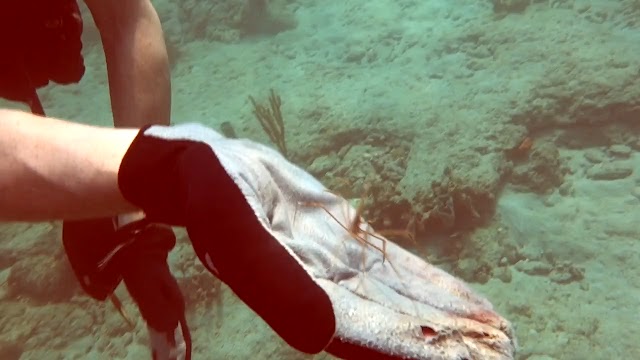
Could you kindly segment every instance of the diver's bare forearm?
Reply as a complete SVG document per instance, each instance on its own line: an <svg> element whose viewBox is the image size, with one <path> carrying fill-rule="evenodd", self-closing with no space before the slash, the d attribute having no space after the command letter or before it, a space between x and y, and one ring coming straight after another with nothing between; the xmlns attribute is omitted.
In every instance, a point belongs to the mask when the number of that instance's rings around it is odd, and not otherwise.
<svg viewBox="0 0 640 360"><path fill-rule="evenodd" d="M81 219L114 215L123 212L137 209L125 200L119 192L117 178L119 165L131 142L135 137L138 131L130 129L116 129L101 128L41 117L20 111L10 110L0 110L0 221L40 221L62 219Z"/></svg>
<svg viewBox="0 0 640 360"><path fill-rule="evenodd" d="M115 0L111 1L97 0L85 0L100 32L107 64L111 100L115 127L140 127L147 124L155 124L168 125L170 121L171 95L169 61L160 20L150 0Z"/></svg>

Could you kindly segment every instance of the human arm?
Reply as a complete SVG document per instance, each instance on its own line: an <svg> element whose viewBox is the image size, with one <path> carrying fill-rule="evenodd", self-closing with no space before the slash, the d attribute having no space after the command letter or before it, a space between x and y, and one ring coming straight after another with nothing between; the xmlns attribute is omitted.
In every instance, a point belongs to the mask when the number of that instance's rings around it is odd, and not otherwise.
<svg viewBox="0 0 640 360"><path fill-rule="evenodd" d="M63 242L72 267L85 291L96 299L103 300L110 296L122 278L139 307L154 339L154 349L170 349L162 340L169 341L166 333L179 328L179 336L171 346L180 347L184 359L190 359L190 338L184 315L184 301L176 281L170 273L166 258L175 243L175 237L170 228L139 221L121 229L114 229L112 218L117 214L138 209L123 198L118 188L118 172L123 156L138 133L137 129L117 129L96 127L43 117L20 111L0 109L0 221L27 221L31 222L64 219Z"/></svg>
<svg viewBox="0 0 640 360"><path fill-rule="evenodd" d="M170 124L171 94L168 56L158 15L149 0L124 0L118 1L84 0L90 10L100 33L106 60L114 125L118 127L139 128L146 124L157 124L166 125ZM134 228L135 246L124 249L119 257L129 257L133 261L120 261L114 268L114 274L120 274L147 324L150 332L151 351L157 359L190 359L190 342L184 314L184 305L178 286L167 265L166 256L173 246L158 246L174 236L170 228L161 229L158 225L145 225L141 231L136 224L144 223L142 210L116 216L117 228L130 223ZM85 241L99 235L117 241L122 231L113 229L113 219L105 218L76 222L65 221L63 225L63 238L70 261L79 279L92 278L95 284L84 286L87 293L98 299L118 285L118 278L104 277L94 273L96 260L100 263L101 258L110 248L97 249ZM163 343L179 333L183 337L172 344Z"/></svg>
<svg viewBox="0 0 640 360"><path fill-rule="evenodd" d="M75 219L108 216L138 210L120 197L116 187L117 160L126 150L126 142L135 136L135 131L115 132L41 118L26 113L3 110L0 116L0 171L0 220L23 220L34 221L54 219ZM115 125L119 127L139 127L145 124L168 124L170 112L170 91L168 61L160 22L149 0L114 1L86 0L101 31L107 62Z"/></svg>
<svg viewBox="0 0 640 360"><path fill-rule="evenodd" d="M41 221L59 219L80 219L112 216L119 213L137 210L135 206L126 201L119 192L117 178L120 162L138 131L129 129L109 129L73 123L34 115L21 111L0 109L0 221Z"/></svg>
<svg viewBox="0 0 640 360"><path fill-rule="evenodd" d="M219 250L213 257L226 279L243 298L251 297L250 305L280 332L291 334L298 348L318 353L329 341L334 329L330 303L310 277L302 272L299 264L266 233L243 229L245 220L252 224L252 230L258 224L243 197L207 146L199 142L166 141L141 135L135 130L100 128L45 118L18 111L2 110L0 117L0 220L36 221L66 218L100 218L135 209L124 199L144 197L145 207L141 209L152 215L149 220L187 227L190 237L204 245L217 230L210 225L226 226L243 231L239 236L246 241L219 242ZM120 247L123 243L103 232L97 232L94 236L75 243L93 250L104 242L95 240L116 241L113 249L125 255L130 246ZM262 301L255 295L265 295L267 289L279 289L283 287L301 295L285 299L281 290L274 299ZM304 333L288 324L306 320L313 329ZM90 272L100 275L101 256L97 256ZM290 277L286 284L278 284L273 281L285 274ZM245 268L257 255L264 256L265 260ZM238 260L221 263L215 260L226 256ZM149 277L146 284L158 284L159 277ZM91 253L81 249L76 252L81 257L88 257ZM171 306L159 307L167 313L176 312ZM141 259L146 259L147 251L135 251ZM215 215L219 210L223 210L224 218ZM219 206L209 200L218 197ZM143 241L136 235L133 244ZM168 293L160 286L160 296ZM121 264L136 264L134 259ZM126 282L128 269L122 272ZM228 248L222 244L237 243ZM78 279L84 282L86 273ZM209 256L201 254L204 261ZM293 318L283 318L284 313ZM136 190L143 185L143 191Z"/></svg>
<svg viewBox="0 0 640 360"><path fill-rule="evenodd" d="M106 58L110 92L115 127L140 127L146 124L159 124L166 125L170 124L171 96L169 62L163 33L158 15L149 0L128 0L124 1L84 0L91 12L100 33Z"/></svg>

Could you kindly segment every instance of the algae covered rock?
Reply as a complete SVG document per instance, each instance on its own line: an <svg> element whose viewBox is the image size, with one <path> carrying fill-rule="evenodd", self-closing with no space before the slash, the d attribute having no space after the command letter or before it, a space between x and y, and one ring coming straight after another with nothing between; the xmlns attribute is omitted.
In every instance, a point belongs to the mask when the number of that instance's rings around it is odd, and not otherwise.
<svg viewBox="0 0 640 360"><path fill-rule="evenodd" d="M47 302L60 302L68 300L81 289L64 254L59 253L55 256L43 255L34 255L22 258L15 263L11 268L11 272L7 280L9 291L12 297L25 297L36 302L46 303Z"/></svg>
<svg viewBox="0 0 640 360"><path fill-rule="evenodd" d="M527 159L515 166L509 180L515 185L525 190L537 193L544 194L549 192L563 184L566 168L562 162L559 151L556 146L548 142L543 142L534 146Z"/></svg>
<svg viewBox="0 0 640 360"><path fill-rule="evenodd" d="M297 23L293 14L288 7L290 1L282 0L273 1L259 0L227 0L208 2L187 0L176 3L171 11L171 17L179 19L179 24L174 25L181 28L175 30L181 33L185 41L196 40L218 41L228 43L237 41L245 37L255 35L273 35L296 27Z"/></svg>
<svg viewBox="0 0 640 360"><path fill-rule="evenodd" d="M531 0L491 0L493 7L494 12L499 14L504 13L512 13L523 12L531 4Z"/></svg>
<svg viewBox="0 0 640 360"><path fill-rule="evenodd" d="M17 342L1 341L0 339L0 359L7 360L19 360L22 355L24 350L23 345Z"/></svg>

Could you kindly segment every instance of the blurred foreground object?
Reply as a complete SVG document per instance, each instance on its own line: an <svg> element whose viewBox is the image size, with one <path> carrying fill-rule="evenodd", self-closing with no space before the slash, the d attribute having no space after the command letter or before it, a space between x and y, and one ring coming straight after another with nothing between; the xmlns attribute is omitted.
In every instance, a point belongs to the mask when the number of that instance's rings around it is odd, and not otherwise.
<svg viewBox="0 0 640 360"><path fill-rule="evenodd" d="M76 0L55 0L41 1L5 0L0 13L0 40L2 52L0 59L0 97L13 101L23 102L28 105L33 113L45 115L35 90L47 85L51 81L61 84L79 83L85 72L84 60L81 53L82 47L81 37L83 24Z"/></svg>

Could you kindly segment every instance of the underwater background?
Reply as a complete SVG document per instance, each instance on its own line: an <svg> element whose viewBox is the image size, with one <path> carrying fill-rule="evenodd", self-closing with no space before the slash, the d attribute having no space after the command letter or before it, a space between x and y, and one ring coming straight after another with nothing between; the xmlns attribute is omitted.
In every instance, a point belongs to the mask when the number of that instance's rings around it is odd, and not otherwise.
<svg viewBox="0 0 640 360"><path fill-rule="evenodd" d="M311 172L332 190L348 198L367 196L366 218L377 228L411 229L418 236L415 244L397 238L398 243L465 281L491 301L497 310L516 326L519 360L579 359L640 359L640 0L275 0L153 1L163 23L172 62L172 122L200 122L228 134L271 144L255 115L252 101L266 104L271 93L280 97L289 159ZM137 324L132 330L109 302L98 303L82 293L68 265L61 244L61 225L57 223L0 225L0 359L149 359L146 328L122 286L116 291ZM267 326L204 269L194 255L185 233L178 229L179 241L170 258L172 269L186 295L196 359L331 359L328 355L304 356L287 347ZM102 125L112 124L104 56L93 21L84 8L84 50L87 72L79 85L48 87L39 91L46 113L51 116Z"/></svg>

